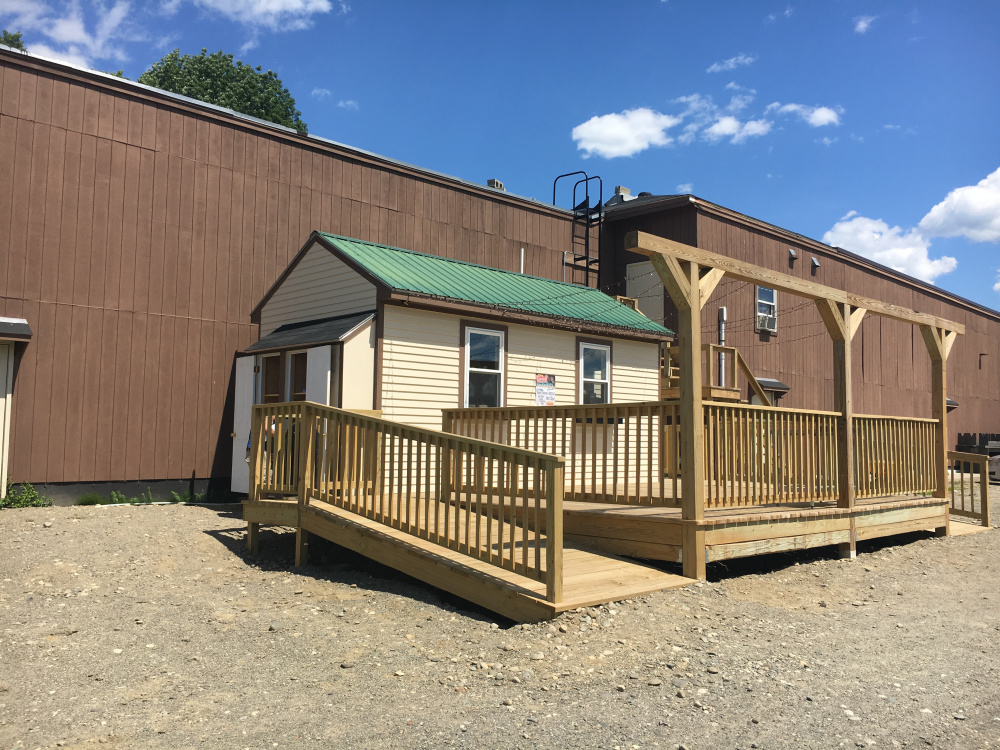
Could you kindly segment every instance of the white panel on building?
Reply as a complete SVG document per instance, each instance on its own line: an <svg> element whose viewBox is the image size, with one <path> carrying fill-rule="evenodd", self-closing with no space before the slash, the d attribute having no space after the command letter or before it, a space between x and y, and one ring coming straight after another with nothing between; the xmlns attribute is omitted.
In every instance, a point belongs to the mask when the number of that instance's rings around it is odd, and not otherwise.
<svg viewBox="0 0 1000 750"><path fill-rule="evenodd" d="M254 369L256 356L237 357L235 371L234 429L233 435L231 491L237 493L249 493L249 466L246 460L248 443L250 438L255 379Z"/></svg>
<svg viewBox="0 0 1000 750"><path fill-rule="evenodd" d="M327 405L330 403L330 385L332 354L332 347L328 345L307 349L306 401Z"/></svg>

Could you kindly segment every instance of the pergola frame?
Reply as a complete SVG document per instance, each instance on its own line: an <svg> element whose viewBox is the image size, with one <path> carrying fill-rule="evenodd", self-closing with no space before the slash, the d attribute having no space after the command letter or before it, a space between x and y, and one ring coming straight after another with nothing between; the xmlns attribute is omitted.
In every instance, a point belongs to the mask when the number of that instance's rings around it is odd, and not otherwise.
<svg viewBox="0 0 1000 750"><path fill-rule="evenodd" d="M919 326L932 363L932 416L935 420L935 471L937 488L934 497L947 498L946 361L957 335L966 333L962 324L805 280L654 235L633 231L625 235L625 250L648 257L678 311L678 338L681 370L680 397L681 484L683 531L683 567L685 576L703 579L706 571L705 532L699 523L705 516L703 383L701 353L701 309L724 276L814 300L833 343L834 361L835 410L840 413L837 424L839 507L853 509L855 500L851 358L851 344L865 314L873 314ZM856 535L852 515L850 543L841 545L842 555L855 556Z"/></svg>

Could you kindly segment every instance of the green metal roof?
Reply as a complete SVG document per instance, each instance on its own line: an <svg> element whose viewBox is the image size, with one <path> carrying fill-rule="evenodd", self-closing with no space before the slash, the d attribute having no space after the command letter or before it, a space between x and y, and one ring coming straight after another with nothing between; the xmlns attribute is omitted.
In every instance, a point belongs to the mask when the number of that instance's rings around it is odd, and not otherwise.
<svg viewBox="0 0 1000 750"><path fill-rule="evenodd" d="M491 268L474 264L324 233L317 233L335 248L393 290L479 304L558 318L575 320L669 336L671 331L597 289Z"/></svg>

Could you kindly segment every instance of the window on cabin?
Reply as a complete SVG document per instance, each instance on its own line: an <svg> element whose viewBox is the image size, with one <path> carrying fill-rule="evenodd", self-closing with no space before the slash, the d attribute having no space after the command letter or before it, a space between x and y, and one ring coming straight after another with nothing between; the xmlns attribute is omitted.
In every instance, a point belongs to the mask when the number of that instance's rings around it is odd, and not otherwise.
<svg viewBox="0 0 1000 750"><path fill-rule="evenodd" d="M466 358L465 407L502 407L503 381L504 332L483 329L467 328L466 333L465 349Z"/></svg>
<svg viewBox="0 0 1000 750"><path fill-rule="evenodd" d="M606 345L586 343L579 343L579 363L581 376L580 397L580 404L605 404L610 402L611 354L610 346Z"/></svg>
<svg viewBox="0 0 1000 750"><path fill-rule="evenodd" d="M776 295L775 290L765 287L757 286L757 303L756 326L758 331L777 332L777 318Z"/></svg>

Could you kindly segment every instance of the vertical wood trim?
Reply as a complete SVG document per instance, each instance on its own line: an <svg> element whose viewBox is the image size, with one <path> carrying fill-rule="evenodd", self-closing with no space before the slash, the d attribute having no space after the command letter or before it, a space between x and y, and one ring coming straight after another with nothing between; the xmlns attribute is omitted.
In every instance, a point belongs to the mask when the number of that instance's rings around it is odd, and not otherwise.
<svg viewBox="0 0 1000 750"><path fill-rule="evenodd" d="M375 323L376 329L376 337L374 359L373 408L377 410L382 410L383 382L384 339L385 303L379 299L377 306ZM341 387L343 382L343 378L341 373ZM341 355L341 368L343 360Z"/></svg>

